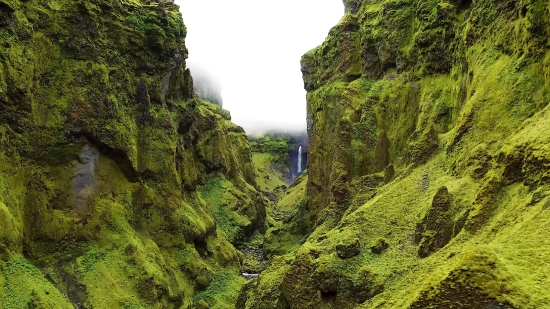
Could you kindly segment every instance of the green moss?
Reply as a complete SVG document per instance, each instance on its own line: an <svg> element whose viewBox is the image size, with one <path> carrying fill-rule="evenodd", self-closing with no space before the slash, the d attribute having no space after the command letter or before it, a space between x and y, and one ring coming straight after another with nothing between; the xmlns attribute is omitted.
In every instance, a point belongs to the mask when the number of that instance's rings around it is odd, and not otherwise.
<svg viewBox="0 0 550 309"><path fill-rule="evenodd" d="M277 220L270 229L269 228L265 235L264 249L269 256L282 255L295 251L300 246L311 231L311 224L307 218L307 208L308 206L306 193L307 179L307 173L303 173L296 179L294 184L285 192L272 211L272 216Z"/></svg>
<svg viewBox="0 0 550 309"><path fill-rule="evenodd" d="M38 269L22 257L17 257L7 262L3 273L5 277L3 277L2 302L3 308L25 308L34 306L40 308L73 308L68 299L51 284Z"/></svg>
<svg viewBox="0 0 550 309"><path fill-rule="evenodd" d="M345 276L348 271L355 273L359 267L366 267L368 273L373 273L376 283L367 284L381 287L373 294L367 295L363 308L420 308L444 306L450 302L467 306L478 306L482 302L518 307L534 304L544 307L548 302L548 295L531 287L543 284L542 272L537 271L531 276L519 275L522 268L545 269L540 261L545 259L548 247L536 230L539 224L543 224L547 201L543 198L547 185L540 177L545 178L546 168L535 172L534 166L546 166L547 156L539 152L548 142L541 132L545 132L547 107L544 111L537 113L517 131L502 142L499 154L492 164L485 159L487 148L483 146L470 153L465 153L461 160L471 160L462 167L453 167L453 159L439 152L431 156L425 166L399 168L393 181L377 189L374 195L368 195L365 203L347 212L335 228L324 225L318 227L296 254L300 257L278 278L293 278L286 290L285 299L300 308L316 307L329 308L336 305L340 308L352 308L358 305L347 303L353 297L340 295L353 287L339 289L341 282L332 280ZM421 259L417 254L419 248L410 240L419 223L430 206L444 204L451 200L452 207L448 211L452 234L457 236L432 256ZM389 245L382 254L363 249L358 256L347 260L345 268L334 257L340 243L344 243L350 234L364 241L361 246L370 246L382 237ZM537 245L537 258L532 257L515 239L529 239L529 243ZM318 298L318 289L338 293L334 302L324 303L322 298ZM452 197L433 199L441 185L445 185ZM475 225L475 236L461 229L460 224L467 223ZM249 304L264 304L261 299L249 300ZM469 178L473 168L475 177L483 177L481 181ZM470 145L479 141L470 139L462 142ZM425 233L430 238L440 232ZM309 281L310 276L316 276L314 281ZM476 161L483 165L470 165ZM524 208L531 204L535 208ZM257 290L250 290L249 296ZM277 286L269 286L277 291Z"/></svg>
<svg viewBox="0 0 550 309"><path fill-rule="evenodd" d="M199 188L200 195L206 201L208 209L211 211L217 223L219 231L232 243L241 243L251 235L254 229L254 225L257 221L258 212L252 206L253 200L247 195L234 186L233 184L222 177L211 178L204 186Z"/></svg>
<svg viewBox="0 0 550 309"><path fill-rule="evenodd" d="M183 207L178 208L173 212L172 217L172 221L175 226L180 227L182 234L187 235L192 235L196 237L200 235L206 234L208 229L212 228L214 224L214 220L209 216L207 212L203 209L199 207L194 207L187 203L183 202Z"/></svg>
<svg viewBox="0 0 550 309"><path fill-rule="evenodd" d="M550 20L542 15L548 6L539 0L525 6L507 1L447 2L389 1L346 1L347 15L331 31L322 45L304 55L301 62L307 96L310 144L307 192L307 207L297 208L294 187L288 191L289 198L280 200L278 208L306 209L306 216L316 229L294 253L289 267L274 265L265 272L274 283L261 287L256 284L248 284L239 303L243 309L267 306L280 296L293 308L439 308L451 306L466 308L501 306L506 308L545 307L550 303L548 293L534 287L549 285L544 275L549 247L542 232L548 205L548 172L547 139L548 66L546 29ZM293 215L279 223L274 208L271 228L266 235L265 247L279 254L289 252L273 246L299 243L287 237Z"/></svg>
<svg viewBox="0 0 550 309"><path fill-rule="evenodd" d="M250 152L244 132L228 121L228 113L197 100L182 101L192 97L189 72L185 70L186 49L184 43L185 29L176 5L165 3L149 6L136 1L97 4L56 1L45 7L32 1L27 3L9 3L12 33L2 31L0 83L0 105L5 112L0 117L0 189L0 221L6 229L0 232L0 256L3 261L18 256L24 246L26 258L33 261L48 278L36 279L37 275L2 278L2 307L23 306L32 299L32 305L48 308L58 296L69 295L74 306L112 308L151 308L190 307L194 294L208 286L214 275L213 269L227 268L236 273L241 259L234 247L220 234L214 233L215 217L206 203L193 190L211 174L217 172L232 180L227 182L230 188L237 187L234 200L243 201L235 211L238 226L256 224L250 231L263 226L263 200L254 187L254 174ZM90 169L77 170L88 159L80 157L84 145L97 148L100 154ZM85 188L75 189L78 172L91 179ZM196 136L214 132L222 137L201 142ZM90 193L80 202L85 208L76 207L75 200L81 190ZM161 55L175 55L174 65L166 66ZM49 281L50 296L42 296L42 286ZM16 289L18 299L3 297ZM181 250L194 252L183 258L178 255ZM185 132L188 119L192 125ZM56 301L61 306L69 301ZM72 40L78 32L79 41Z"/></svg>
<svg viewBox="0 0 550 309"><path fill-rule="evenodd" d="M5 287L4 289L5 283L5 278L3 273L4 267L5 269L4 262L0 262L2 263L2 266L0 266L0 270L2 270L2 272L0 272L0 296L1 294L0 301L0 305L1 307L4 308L3 302L4 304Z"/></svg>
<svg viewBox="0 0 550 309"><path fill-rule="evenodd" d="M274 167L274 165L278 158L269 153L254 153L252 157L256 172L256 182L260 190L267 192L275 192L277 188L281 187L286 186L285 179L284 175Z"/></svg>
<svg viewBox="0 0 550 309"><path fill-rule="evenodd" d="M288 308L288 304L281 292L279 287L282 283L284 273L289 270L289 266L293 259L290 255L285 256L280 256L276 257L272 260L270 268L262 272L262 275L256 280L248 282L243 288L236 304L236 309L254 308L254 306L262 300L264 304L269 304L270 308L274 308L279 309Z"/></svg>
<svg viewBox="0 0 550 309"><path fill-rule="evenodd" d="M288 138L267 136L248 142L243 129L231 123L229 113L220 107L192 97L192 80L186 67L185 28L176 5L166 2L146 4L136 0L85 2L4 1L0 21L0 221L0 308L39 307L169 308L180 307L251 308L419 308L458 306L472 308L490 306L546 308L550 302L547 277L550 246L543 232L548 226L550 164L548 88L548 5L539 0L522 3L503 0L424 2L404 0L346 1L346 14L321 46L303 56L302 67L308 103L309 168L269 210L269 229L264 237L267 201L257 189L273 192L282 186L283 165L288 166ZM244 279L238 275L241 267L262 269L260 261L246 257L231 244L263 247L274 262L257 280L249 281L238 298ZM81 156L85 144L101 153L91 168ZM84 174L91 180L78 189L77 174Z"/></svg>
<svg viewBox="0 0 550 309"><path fill-rule="evenodd" d="M22 239L22 228L20 223L11 213L4 203L0 202L0 224L3 226L2 231L0 231L0 246L2 247L1 252L2 260L9 259L9 250L17 248L20 244Z"/></svg>
<svg viewBox="0 0 550 309"><path fill-rule="evenodd" d="M219 268L237 274L242 257L226 239L222 230L215 231L216 225L231 233L249 235L264 228L266 202L255 188L254 169L246 136L241 128L230 122L229 112L193 97L192 80L186 65L185 28L177 5L165 2L147 4L136 0L88 2L75 2L60 0L47 3L6 1L2 9L0 38L0 159L0 223L5 229L0 232L0 263L19 257L25 247L25 257L40 268L31 267L39 273L2 275L1 307L37 306L46 308L70 304L64 295L77 307L126 308L186 308L193 305L193 296L208 287ZM197 194L196 187L218 177L229 190L227 208L221 207L221 201ZM97 156L83 153L83 149L93 149ZM42 295L46 289L50 296Z"/></svg>
<svg viewBox="0 0 550 309"><path fill-rule="evenodd" d="M217 309L234 308L237 297L240 290L246 279L234 273L226 271L220 270L215 275L210 286L205 291L200 293L195 296L194 301L196 303L203 301L209 305L209 308Z"/></svg>

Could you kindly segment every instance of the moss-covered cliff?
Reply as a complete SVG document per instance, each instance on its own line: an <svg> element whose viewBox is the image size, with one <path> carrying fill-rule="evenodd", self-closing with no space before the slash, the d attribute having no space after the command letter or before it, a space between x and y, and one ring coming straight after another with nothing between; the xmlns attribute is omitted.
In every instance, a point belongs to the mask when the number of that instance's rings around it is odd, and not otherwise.
<svg viewBox="0 0 550 309"><path fill-rule="evenodd" d="M550 215L550 106L550 7L546 1L535 0L515 1L488 0L436 1L397 0L371 1L346 1L346 14L321 46L305 54L301 61L308 101L308 127L310 142L308 169L308 219L318 227L297 251L276 259L257 281L246 285L239 298L239 308L550 308L549 277L550 244L547 233Z"/></svg>
<svg viewBox="0 0 550 309"><path fill-rule="evenodd" d="M192 307L231 308L244 279L239 276L243 255L235 249L255 233L265 231L265 208L267 201L255 188L255 175L246 135L219 106L194 98L191 76L186 68L185 28L177 6L166 1L107 0L75 1L1 0L0 9L0 308L188 308Z"/></svg>

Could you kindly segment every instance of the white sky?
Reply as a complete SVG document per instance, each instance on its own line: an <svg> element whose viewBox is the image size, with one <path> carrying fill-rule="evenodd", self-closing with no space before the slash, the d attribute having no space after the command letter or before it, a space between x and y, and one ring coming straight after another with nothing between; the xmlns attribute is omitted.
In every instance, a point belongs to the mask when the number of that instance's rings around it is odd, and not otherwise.
<svg viewBox="0 0 550 309"><path fill-rule="evenodd" d="M242 126L249 134L269 130L306 130L306 101L300 69L300 59L303 54L322 43L330 30L344 14L343 0L289 0L269 1L247 0L175 0L180 7L188 32L186 43L189 53L189 64L204 68L222 82L224 107L230 111L234 122Z"/></svg>

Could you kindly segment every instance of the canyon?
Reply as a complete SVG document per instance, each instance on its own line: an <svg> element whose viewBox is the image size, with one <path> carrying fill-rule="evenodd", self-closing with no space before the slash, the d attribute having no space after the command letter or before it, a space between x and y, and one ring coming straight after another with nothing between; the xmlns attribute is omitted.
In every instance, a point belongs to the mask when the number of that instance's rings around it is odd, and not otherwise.
<svg viewBox="0 0 550 309"><path fill-rule="evenodd" d="M550 39L550 4L540 0L381 0L344 0L345 14L320 45L296 61L296 69L302 71L307 100L307 134L271 133L252 137L232 121L217 92L203 94L187 68L186 29L179 7L170 1L121 0L45 1L0 0L0 308L236 308L240 309L369 308L550 308L550 236Z"/></svg>

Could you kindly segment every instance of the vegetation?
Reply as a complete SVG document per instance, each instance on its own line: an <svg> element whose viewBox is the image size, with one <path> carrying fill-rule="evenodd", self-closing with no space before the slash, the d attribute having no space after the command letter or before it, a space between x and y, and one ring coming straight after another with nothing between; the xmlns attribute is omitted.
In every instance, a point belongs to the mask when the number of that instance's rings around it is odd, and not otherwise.
<svg viewBox="0 0 550 309"><path fill-rule="evenodd" d="M294 137L286 134L268 134L261 136L249 138L249 142L253 155L252 159L255 167L256 175L256 181L259 189L275 203L287 187L292 181L292 176L290 168L290 157L289 153L293 145Z"/></svg>
<svg viewBox="0 0 550 309"><path fill-rule="evenodd" d="M275 192L279 189L284 189L287 185L286 181L288 176L289 168L280 163L280 157L277 156L270 153L253 153L252 159L254 164L257 177L256 182L259 189L265 192ZM276 166L281 168L281 170L277 169ZM281 171L287 172L286 175Z"/></svg>
<svg viewBox="0 0 550 309"><path fill-rule="evenodd" d="M265 235L264 248L267 256L272 257L278 255L284 255L294 251L305 241L305 237L311 232L311 225L307 219L307 197L306 192L307 174L301 174L295 181L272 209L268 209L268 220L271 219L270 226Z"/></svg>
<svg viewBox="0 0 550 309"><path fill-rule="evenodd" d="M271 243L292 249L272 252L286 255L283 263L276 259L257 282L244 286L236 308L264 308L274 304L283 308L542 308L550 306L550 293L540 287L550 285L546 277L550 248L543 232L547 223L550 161L546 131L549 98L548 85L548 5L536 0L521 3L501 1L346 1L346 14L321 46L305 54L301 61L308 101L309 148L306 218L314 229L304 242L283 237ZM282 229L289 229L292 223L282 222Z"/></svg>
<svg viewBox="0 0 550 309"><path fill-rule="evenodd" d="M196 97L186 65L185 28L176 5L168 1L109 0L81 1L0 1L0 308L342 308L549 308L550 241L546 234L550 221L550 50L550 6L542 0L421 1L417 0L345 1L346 13L321 46L305 54L301 61L308 103L308 169L292 182L288 181L289 151L297 142L286 135L269 135L249 139L225 109ZM251 281L240 276L243 271L262 274Z"/></svg>
<svg viewBox="0 0 550 309"><path fill-rule="evenodd" d="M0 308L190 308L194 307L231 308L244 281L240 276L243 254L233 247L258 232L265 232L265 208L268 202L255 188L255 174L247 138L243 130L229 121L231 115L220 107L195 97L189 72L186 68L185 28L177 6L167 1L157 2L126 0L25 2L5 0L0 5L0 210Z"/></svg>

